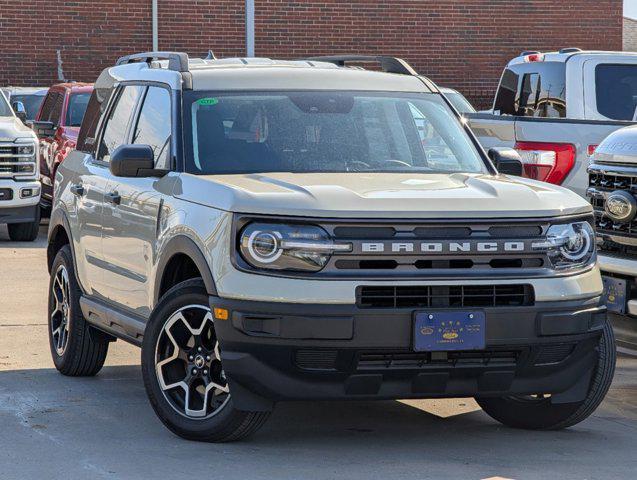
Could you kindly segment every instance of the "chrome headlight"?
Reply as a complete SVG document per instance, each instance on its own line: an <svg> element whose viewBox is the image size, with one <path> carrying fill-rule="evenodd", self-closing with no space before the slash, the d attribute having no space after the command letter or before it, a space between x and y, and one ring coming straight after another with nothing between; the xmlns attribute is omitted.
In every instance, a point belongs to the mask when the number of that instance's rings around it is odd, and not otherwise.
<svg viewBox="0 0 637 480"><path fill-rule="evenodd" d="M310 225L305 225L262 223L250 223L241 231L239 239L239 248L241 256L250 266L261 269L276 270L305 271L315 272L320 271L327 263L334 251L351 251L351 244L333 242L327 232L318 226Z"/></svg>
<svg viewBox="0 0 637 480"><path fill-rule="evenodd" d="M26 145L22 145L18 146L16 150L18 155L27 157L31 157L34 155L35 151L35 146L32 144L28 144Z"/></svg>
<svg viewBox="0 0 637 480"><path fill-rule="evenodd" d="M589 222L582 221L573 223L554 225L550 226L547 232L546 241L532 244L535 249L545 250L553 268L557 270L567 270L586 266L594 262L595 248L595 238L593 229Z"/></svg>

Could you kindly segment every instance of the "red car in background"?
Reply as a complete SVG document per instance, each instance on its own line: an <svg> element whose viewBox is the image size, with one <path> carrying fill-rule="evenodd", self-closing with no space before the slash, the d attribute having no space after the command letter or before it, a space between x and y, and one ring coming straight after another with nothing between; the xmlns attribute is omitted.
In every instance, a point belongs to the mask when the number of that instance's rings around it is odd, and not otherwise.
<svg viewBox="0 0 637 480"><path fill-rule="evenodd" d="M41 205L45 212L50 209L53 197L53 184L57 168L71 150L75 148L82 120L93 89L93 84L72 82L54 85L49 90L32 125L35 132L39 139L39 150L40 178L42 186Z"/></svg>

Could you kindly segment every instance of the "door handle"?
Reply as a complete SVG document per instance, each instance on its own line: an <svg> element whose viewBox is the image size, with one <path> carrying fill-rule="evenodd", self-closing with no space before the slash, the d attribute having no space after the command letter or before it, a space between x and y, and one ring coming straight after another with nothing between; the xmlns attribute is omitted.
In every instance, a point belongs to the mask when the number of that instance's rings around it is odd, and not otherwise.
<svg viewBox="0 0 637 480"><path fill-rule="evenodd" d="M105 195L106 200L110 203L114 205L119 205L121 201L121 196L117 193L119 192L114 191Z"/></svg>
<svg viewBox="0 0 637 480"><path fill-rule="evenodd" d="M84 187L80 184L73 184L75 185L71 185L70 189L71 193L78 197L80 197L84 195Z"/></svg>

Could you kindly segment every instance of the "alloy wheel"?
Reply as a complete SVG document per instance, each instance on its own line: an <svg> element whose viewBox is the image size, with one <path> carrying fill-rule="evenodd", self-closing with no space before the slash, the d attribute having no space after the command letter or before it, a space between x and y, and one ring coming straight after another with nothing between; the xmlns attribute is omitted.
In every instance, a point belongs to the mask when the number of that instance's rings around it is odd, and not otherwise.
<svg viewBox="0 0 637 480"><path fill-rule="evenodd" d="M216 337L211 309L201 305L190 305L181 308L172 314L165 323L159 336L155 351L155 371L163 395L174 410L188 418L199 419L210 418L222 410L230 398L228 383L222 368L218 342Z"/></svg>
<svg viewBox="0 0 637 480"><path fill-rule="evenodd" d="M60 265L56 271L52 287L53 309L50 318L51 333L53 341L53 345L58 355L62 356L65 352L69 336L70 306L70 292L68 271L64 265Z"/></svg>

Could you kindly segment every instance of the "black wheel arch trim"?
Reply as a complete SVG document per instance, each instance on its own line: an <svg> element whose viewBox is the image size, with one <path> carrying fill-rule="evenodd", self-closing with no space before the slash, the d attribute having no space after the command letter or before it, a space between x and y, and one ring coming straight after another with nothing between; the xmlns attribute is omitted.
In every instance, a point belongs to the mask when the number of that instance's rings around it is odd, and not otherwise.
<svg viewBox="0 0 637 480"><path fill-rule="evenodd" d="M50 273L51 266L55 257L56 252L51 249L55 235L56 235L60 228L64 230L69 241L69 245L71 252L76 278L78 278L76 264L77 266L70 226L66 213L60 209L56 209L51 213L47 235L47 266Z"/></svg>
<svg viewBox="0 0 637 480"><path fill-rule="evenodd" d="M208 263L202 251L192 239L184 235L180 235L170 239L166 246L162 249L161 258L157 266L153 296L153 305L157 305L160 295L162 279L164 275L166 266L175 255L182 254L188 256L194 263L201 275L208 294L216 296L217 292L214 280Z"/></svg>

